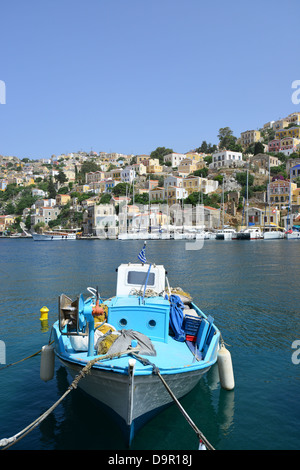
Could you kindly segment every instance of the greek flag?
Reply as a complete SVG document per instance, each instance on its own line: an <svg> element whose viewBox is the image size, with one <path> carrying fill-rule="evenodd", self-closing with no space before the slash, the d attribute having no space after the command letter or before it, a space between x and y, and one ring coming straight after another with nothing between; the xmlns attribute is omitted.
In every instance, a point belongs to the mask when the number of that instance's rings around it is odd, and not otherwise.
<svg viewBox="0 0 300 470"><path fill-rule="evenodd" d="M146 263L147 262L146 257L145 251L146 247L146 245L144 245L138 256L138 258L142 263Z"/></svg>

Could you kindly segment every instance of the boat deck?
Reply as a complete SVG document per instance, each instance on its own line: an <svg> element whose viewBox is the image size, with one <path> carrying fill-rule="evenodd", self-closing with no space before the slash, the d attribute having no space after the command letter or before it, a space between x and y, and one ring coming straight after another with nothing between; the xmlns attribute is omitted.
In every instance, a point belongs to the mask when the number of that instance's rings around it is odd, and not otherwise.
<svg viewBox="0 0 300 470"><path fill-rule="evenodd" d="M183 372L190 370L208 367L210 364L205 360L197 360L189 348L187 342L179 342L170 336L167 343L157 341L153 341L153 345L156 351L156 356L144 355L140 356L156 366L163 374L171 374ZM62 359L85 366L87 362L97 357L101 358L101 356L88 356L88 352L76 352L72 347L69 338L64 335L63 340L65 348L63 355L58 354ZM109 370L127 374L128 365L128 361L131 355L123 355L123 356L110 359L99 360L99 363L95 363L94 368L98 368L104 370ZM152 373L153 369L152 365L144 365L137 359L135 373L137 375L147 375ZM217 353L217 337L216 340L212 341L211 348L215 348L214 354L207 354L210 359Z"/></svg>

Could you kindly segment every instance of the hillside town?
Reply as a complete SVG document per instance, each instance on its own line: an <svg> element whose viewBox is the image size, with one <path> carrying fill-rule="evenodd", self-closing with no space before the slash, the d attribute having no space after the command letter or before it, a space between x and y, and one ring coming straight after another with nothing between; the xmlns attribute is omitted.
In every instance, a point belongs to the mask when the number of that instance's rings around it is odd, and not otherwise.
<svg viewBox="0 0 300 470"><path fill-rule="evenodd" d="M144 228L148 232L157 228L182 226L197 227L197 206L201 205L204 211L201 228L207 230L217 230L225 226L238 230L248 225L262 227L270 225L287 230L299 220L300 192L300 112L295 112L282 119L266 123L261 128L244 131L237 138L229 127L219 128L218 143L213 145L205 141L197 148L180 153L166 147L158 147L148 155L132 155L91 151L85 152L81 151L38 159L20 158L13 156L0 156L0 236L29 236L33 232L62 229L74 231L81 237L95 237L101 234L107 237L117 237L122 232L130 233Z"/></svg>

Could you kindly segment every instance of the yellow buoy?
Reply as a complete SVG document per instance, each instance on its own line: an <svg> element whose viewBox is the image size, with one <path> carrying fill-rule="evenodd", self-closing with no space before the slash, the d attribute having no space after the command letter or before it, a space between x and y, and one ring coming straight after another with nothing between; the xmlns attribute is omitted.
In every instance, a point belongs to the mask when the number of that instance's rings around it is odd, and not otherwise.
<svg viewBox="0 0 300 470"><path fill-rule="evenodd" d="M49 320L48 319L48 315L49 309L45 306L43 306L40 310L41 315L40 320L41 321Z"/></svg>

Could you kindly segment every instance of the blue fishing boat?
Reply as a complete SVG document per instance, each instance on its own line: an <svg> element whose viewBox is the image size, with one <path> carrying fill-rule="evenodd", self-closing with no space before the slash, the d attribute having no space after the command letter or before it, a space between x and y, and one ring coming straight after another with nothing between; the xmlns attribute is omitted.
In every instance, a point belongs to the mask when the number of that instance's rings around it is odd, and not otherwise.
<svg viewBox="0 0 300 470"><path fill-rule="evenodd" d="M116 418L124 432L129 446L137 430L165 407L173 403L172 395L179 399L191 391L203 376L217 360L220 350L221 335L211 316L206 316L187 294L178 288L174 289L170 288L164 266L146 262L145 246L139 255L140 263L121 264L117 270L116 294L108 299L102 299L97 289L88 287L87 299L81 293L74 301L62 293L59 298L59 317L53 326L55 355L67 369L74 381L78 377L78 387L99 403ZM226 387L233 388L233 384Z"/></svg>

